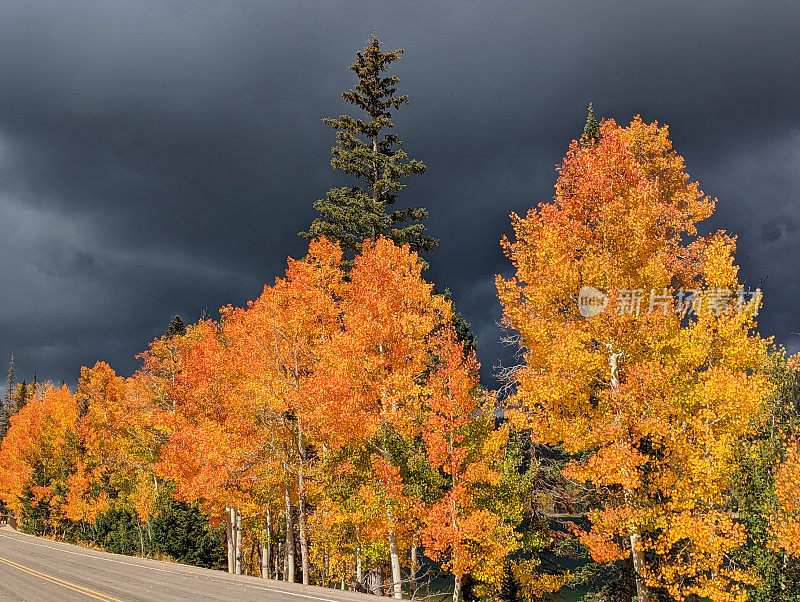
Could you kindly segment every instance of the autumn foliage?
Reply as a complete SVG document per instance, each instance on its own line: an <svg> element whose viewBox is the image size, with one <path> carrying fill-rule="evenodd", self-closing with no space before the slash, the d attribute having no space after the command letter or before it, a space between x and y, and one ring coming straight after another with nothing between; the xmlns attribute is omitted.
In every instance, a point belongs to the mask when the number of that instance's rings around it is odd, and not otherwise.
<svg viewBox="0 0 800 602"><path fill-rule="evenodd" d="M0 497L14 513L21 514L22 500L26 498L33 507L42 506L51 509L56 518L63 513L65 486L69 473L63 462L73 445L78 409L75 398L65 386L57 389L49 385L42 390L37 398L31 401L12 417L10 430L4 439L0 456Z"/></svg>
<svg viewBox="0 0 800 602"><path fill-rule="evenodd" d="M764 430L764 403L774 391L767 370L768 343L755 332L758 303L742 305L734 239L722 231L702 236L696 226L713 214L715 203L690 180L663 127L636 118L626 128L606 119L592 135L572 143L558 173L554 199L512 219L514 238L501 241L516 274L495 278L505 325L514 335L522 362L510 370L503 395L480 385L478 358L457 336L452 305L423 278L423 263L414 252L385 238L364 241L353 261L343 261L341 247L324 239L312 240L305 258L288 260L286 271L243 307L224 306L218 319L176 326L141 353L142 367L130 377L119 376L104 362L82 369L76 390L37 385L14 416L0 451L0 500L33 531L58 536L70 524L88 525L117 512L135 518L141 538L166 498L188 504L227 529L230 571L343 587L352 581L396 597L416 593L420 574L447 573L454 599L538 599L563 587L574 576L551 562L561 548L582 547L594 563L622 568L640 602L655 599L732 601L746 599L759 578L752 566L735 561L752 536L736 513L734 489L743 443ZM794 439L780 446L781 462L768 468L775 498L767 519L770 547L788 559L800 557L800 456ZM582 315L578 295L586 286L606 295L602 311ZM560 509L576 519L557 526ZM782 361L783 370L797 371L796 360Z"/></svg>
<svg viewBox="0 0 800 602"><path fill-rule="evenodd" d="M682 158L672 150L666 128L636 119L626 128L608 120L601 124L599 142L583 146L573 143L560 169L554 201L531 210L526 217L512 216L516 240L504 240L504 248L517 270L514 278L496 280L508 327L519 333L525 362L512 374L517 386L512 420L542 443L561 446L576 457L563 471L569 479L594 485L601 503L589 512L591 528L580 535L596 562L613 562L633 556L640 601L651 590L665 590L672 599L741 600L754 577L730 562L729 554L747 539L743 528L726 512L735 441L750 434L769 388L763 368L767 344L754 333L754 314L735 308L735 295L741 288L733 258L736 240L722 232L700 237L695 224L709 217L715 206L685 174ZM609 293L607 310L586 318L579 313L577 294L586 285ZM688 317L666 291L698 291L695 315ZM712 294L719 290L730 291L712 311ZM636 307L630 291L647 292Z"/></svg>
<svg viewBox="0 0 800 602"><path fill-rule="evenodd" d="M204 320L155 341L142 356L143 368L129 379L117 376L105 362L82 370L76 393L48 388L16 416L3 446L2 495L16 512L27 486L39 502L51 504L65 520L91 522L114 509L132 509L140 521L148 521L161 490L168 486L177 499L198 504L212 519L228 523L231 568L294 580L295 562L304 583L363 579L366 571L385 563L390 570L380 587L398 597L408 582L409 556L421 557L422 550L461 580L468 574L491 589L498 585L505 557L516 548L515 525L488 502L499 477L493 465L506 454L507 431L494 429L493 398L479 386L475 356L467 353L454 333L450 303L422 278L423 263L410 250L383 239L366 243L346 275L339 246L322 240L311 242L306 258L289 260L285 276L266 286L260 297L241 308L223 307L219 321ZM33 487L32 472L41 464L48 486ZM245 556L251 541L259 552Z"/></svg>
<svg viewBox="0 0 800 602"><path fill-rule="evenodd" d="M796 558L800 557L800 449L795 445L789 452L787 459L778 472L776 482L776 495L779 506L771 521L771 525L775 539L775 547L783 550L789 555Z"/></svg>

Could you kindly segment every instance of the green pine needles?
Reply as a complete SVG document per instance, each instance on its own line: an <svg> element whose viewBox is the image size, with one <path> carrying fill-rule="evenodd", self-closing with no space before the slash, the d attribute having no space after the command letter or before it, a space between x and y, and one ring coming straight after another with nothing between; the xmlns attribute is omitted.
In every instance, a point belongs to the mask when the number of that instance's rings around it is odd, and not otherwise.
<svg viewBox="0 0 800 602"><path fill-rule="evenodd" d="M425 208L395 209L399 193L406 185L400 182L408 176L425 173L425 166L420 160L412 159L401 149L402 141L393 131L392 112L409 103L407 94L397 95L398 77L386 74L391 63L401 58L403 49L381 52L379 37L373 34L364 50L357 53L357 60L350 68L359 77L356 86L342 94L343 99L363 110L362 117L343 116L322 120L336 130L336 145L332 149L331 167L357 178L359 185L332 189L327 192L326 197L313 203L319 215L312 223L308 231L299 234L308 239L323 237L338 243L349 258L360 251L365 239L389 238L397 244L408 244L414 252L431 252L438 244L438 240L425 234L425 227L421 222L429 216Z"/></svg>
<svg viewBox="0 0 800 602"><path fill-rule="evenodd" d="M600 137L599 130L599 123L595 117L592 103L590 101L587 111L587 117L583 133L579 141L580 145L584 147L594 144L599 141Z"/></svg>

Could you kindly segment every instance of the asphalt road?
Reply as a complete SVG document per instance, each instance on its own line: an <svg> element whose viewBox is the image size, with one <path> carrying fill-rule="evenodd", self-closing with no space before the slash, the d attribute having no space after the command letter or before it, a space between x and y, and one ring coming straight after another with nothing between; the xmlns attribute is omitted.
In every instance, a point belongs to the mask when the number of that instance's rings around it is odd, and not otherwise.
<svg viewBox="0 0 800 602"><path fill-rule="evenodd" d="M371 596L343 591L243 576L238 576L201 568L100 552L18 533L9 527L0 527L0 600L35 602L78 600L100 600L106 602L213 600L240 601L293 602L320 601L327 602L376 600Z"/></svg>

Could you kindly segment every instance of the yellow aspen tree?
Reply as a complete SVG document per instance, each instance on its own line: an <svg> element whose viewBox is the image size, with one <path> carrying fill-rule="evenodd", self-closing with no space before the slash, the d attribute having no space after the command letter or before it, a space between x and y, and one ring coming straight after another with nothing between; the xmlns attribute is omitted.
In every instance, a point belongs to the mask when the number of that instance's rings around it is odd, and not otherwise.
<svg viewBox="0 0 800 602"><path fill-rule="evenodd" d="M517 273L511 278L496 277L506 326L518 334L523 362L512 374L516 389L509 414L517 425L530 430L533 441L562 447L576 458L565 469L567 477L594 485L601 503L589 512L591 527L581 538L598 563L631 558L638 602L651 600L651 590L660 590L681 601L696 596L720 601L745 599L745 586L753 577L729 563L728 552L742 543L746 535L725 510L735 439L748 433L768 391L767 378L757 370L763 365L766 345L753 331L760 297L743 293L734 259L735 239L722 232L700 237L695 224L710 217L716 204L689 180L682 158L672 148L666 125L646 124L638 116L625 128L608 119L600 125L599 139L582 146L573 141L559 171L554 200L531 209L525 217L511 215L515 239L501 242Z"/></svg>

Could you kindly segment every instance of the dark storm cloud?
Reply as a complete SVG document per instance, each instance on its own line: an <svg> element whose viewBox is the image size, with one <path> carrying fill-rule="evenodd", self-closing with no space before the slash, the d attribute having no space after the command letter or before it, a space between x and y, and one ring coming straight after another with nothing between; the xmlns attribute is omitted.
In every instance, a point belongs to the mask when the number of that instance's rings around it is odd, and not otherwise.
<svg viewBox="0 0 800 602"><path fill-rule="evenodd" d="M497 242L508 229L508 214L552 197L553 173L571 138L580 134L589 98L602 115L627 123L635 113L670 124L672 137L692 176L721 203L709 227L737 232L743 276L754 284L767 275L762 330L795 347L800 268L796 259L800 243L800 133L795 99L800 95L800 45L796 33L800 9L790 2L613 3L431 2L202 2L188 2L4 2L0 7L0 268L0 354L16 353L21 378L36 369L42 376L74 382L79 366L104 358L126 373L137 366L133 357L180 312L187 321L229 302L241 304L284 269L286 254L301 255L305 244L295 235L313 218L312 202L342 180L327 166L332 135L319 118L346 110L338 94L354 81L346 66L375 27L389 48L403 46L407 54L396 70L413 103L398 116L398 130L409 153L427 162L428 174L411 181L401 200L430 208L429 229L442 240L428 277L452 289L459 308L477 329L486 376L500 355L493 274L509 270Z"/></svg>

